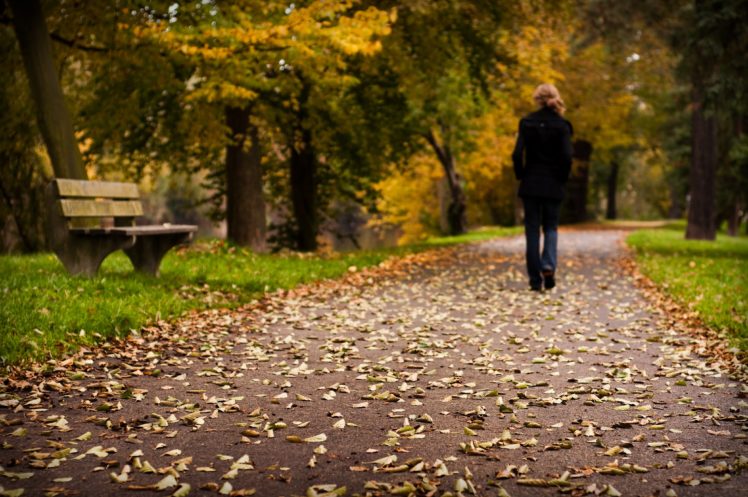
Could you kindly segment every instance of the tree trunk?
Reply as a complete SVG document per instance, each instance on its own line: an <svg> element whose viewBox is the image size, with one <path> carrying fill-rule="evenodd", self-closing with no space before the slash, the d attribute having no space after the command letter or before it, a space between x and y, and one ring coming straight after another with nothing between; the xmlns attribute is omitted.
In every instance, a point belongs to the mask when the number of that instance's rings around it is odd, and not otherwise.
<svg viewBox="0 0 748 497"><path fill-rule="evenodd" d="M619 164L616 162L612 162L608 179L606 219L613 220L617 218L616 197L617 187L619 168Z"/></svg>
<svg viewBox="0 0 748 497"><path fill-rule="evenodd" d="M449 229L449 235L458 235L467 232L466 207L466 198L459 181L459 176L456 171L456 167L455 160L448 145L439 143L432 130L429 130L424 136L433 149L444 170L446 180L449 188L450 198L450 202L447 208L447 222Z"/></svg>
<svg viewBox="0 0 748 497"><path fill-rule="evenodd" d="M733 192L731 196L732 199L728 216L728 221L727 230L728 236L738 237L741 220L745 215L745 211L746 191ZM748 128L748 115L742 114L737 114L734 119L734 134L733 138L736 142L742 138ZM738 184L744 184L748 178L743 178L743 182L738 179ZM738 172L738 177L741 175Z"/></svg>
<svg viewBox="0 0 748 497"><path fill-rule="evenodd" d="M238 244L260 252L266 250L266 225L260 148L257 127L250 122L250 108L227 107L225 111L227 124L230 130L232 140L226 150L227 235L230 240Z"/></svg>
<svg viewBox="0 0 748 497"><path fill-rule="evenodd" d="M688 208L688 216L686 232L686 239L714 240L716 236L715 187L717 163L717 126L715 117L705 112L704 105L704 90L698 76L693 83L692 136L692 158L689 178L690 200Z"/></svg>
<svg viewBox="0 0 748 497"><path fill-rule="evenodd" d="M301 251L313 251L317 249L317 235L319 227L317 185L318 181L317 172L317 165L311 130L307 126L307 108L311 87L301 74L297 75L302 84L299 100L299 108L296 114L296 120L291 138L290 175L291 198L296 226L296 241L297 249Z"/></svg>
<svg viewBox="0 0 748 497"><path fill-rule="evenodd" d="M314 251L317 247L318 218L317 213L317 166L312 141L311 131L298 124L295 143L291 146L290 169L291 197L296 224L296 237L297 249L301 251Z"/></svg>
<svg viewBox="0 0 748 497"><path fill-rule="evenodd" d="M681 219L683 216L683 203L682 192L677 186L674 181L671 180L669 185L670 205L668 212L668 219Z"/></svg>
<svg viewBox="0 0 748 497"><path fill-rule="evenodd" d="M727 220L727 234L732 237L738 236L740 221L741 208L740 204L736 199L729 208L730 212L728 213Z"/></svg>
<svg viewBox="0 0 748 497"><path fill-rule="evenodd" d="M80 152L74 133L71 115L65 104L64 98L54 65L49 35L39 0L9 0L13 16L13 25L28 78L32 95L36 105L38 125L44 140L56 177L62 178L87 179Z"/></svg>

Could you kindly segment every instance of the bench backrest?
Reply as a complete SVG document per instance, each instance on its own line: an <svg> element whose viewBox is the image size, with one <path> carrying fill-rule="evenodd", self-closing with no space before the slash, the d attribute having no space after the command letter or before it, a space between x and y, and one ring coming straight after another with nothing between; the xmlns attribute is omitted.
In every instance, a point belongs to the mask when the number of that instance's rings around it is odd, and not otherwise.
<svg viewBox="0 0 748 497"><path fill-rule="evenodd" d="M54 180L56 194L63 217L73 220L79 218L114 218L116 225L123 221L129 224L135 216L143 216L143 209L136 183L131 183L62 179Z"/></svg>

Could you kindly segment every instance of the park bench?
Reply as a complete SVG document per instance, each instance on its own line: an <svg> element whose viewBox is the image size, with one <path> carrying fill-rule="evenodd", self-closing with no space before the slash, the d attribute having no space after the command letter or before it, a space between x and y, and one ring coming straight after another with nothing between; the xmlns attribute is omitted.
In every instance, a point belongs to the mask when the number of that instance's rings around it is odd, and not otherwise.
<svg viewBox="0 0 748 497"><path fill-rule="evenodd" d="M162 257L175 245L190 241L198 227L193 225L157 225L139 226L135 224L135 218L143 215L143 209L136 183L130 183L61 179L56 179L49 184L46 191L47 213L46 233L51 247L69 273L94 277L105 257L117 250L123 249L137 270L157 277Z"/></svg>

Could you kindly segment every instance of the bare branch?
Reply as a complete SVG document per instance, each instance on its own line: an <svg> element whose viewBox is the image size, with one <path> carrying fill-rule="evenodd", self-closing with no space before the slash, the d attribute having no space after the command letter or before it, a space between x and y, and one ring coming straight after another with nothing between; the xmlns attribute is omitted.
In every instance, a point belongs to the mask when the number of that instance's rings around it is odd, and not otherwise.
<svg viewBox="0 0 748 497"><path fill-rule="evenodd" d="M107 52L111 50L109 47L102 46L81 44L76 40L71 40L64 37L55 32L51 32L50 37L52 40L72 48L81 50L85 51L96 52Z"/></svg>

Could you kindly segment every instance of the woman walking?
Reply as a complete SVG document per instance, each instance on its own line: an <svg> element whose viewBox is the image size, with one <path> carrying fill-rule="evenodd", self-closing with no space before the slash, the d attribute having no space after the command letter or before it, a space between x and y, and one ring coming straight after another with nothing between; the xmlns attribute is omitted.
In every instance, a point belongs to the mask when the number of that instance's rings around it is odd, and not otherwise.
<svg viewBox="0 0 748 497"><path fill-rule="evenodd" d="M520 119L518 136L512 158L516 178L520 181L519 194L523 201L526 244L526 260L530 286L533 291L539 291L543 288L550 289L555 286L555 274L557 266L557 247L560 204L564 194L563 186L569 177L572 161L572 150L571 137L573 130L571 123L562 117L566 107L557 89L553 84L541 84L536 89L532 97L540 109ZM544 238L542 256L540 252L540 229L542 225Z"/></svg>

